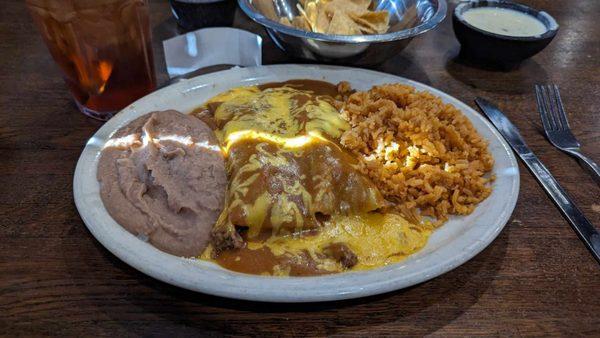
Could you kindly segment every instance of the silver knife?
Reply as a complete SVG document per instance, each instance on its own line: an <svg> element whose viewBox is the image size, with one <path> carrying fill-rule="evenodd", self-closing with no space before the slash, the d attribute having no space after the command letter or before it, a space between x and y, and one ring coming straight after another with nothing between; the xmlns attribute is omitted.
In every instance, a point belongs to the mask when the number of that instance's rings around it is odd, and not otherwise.
<svg viewBox="0 0 600 338"><path fill-rule="evenodd" d="M518 130L500 110L494 105L488 101L482 98L476 98L476 103L506 140L535 177L540 185L541 185L565 218L599 264L600 264L600 234L597 230L585 216L559 184L549 171L526 144Z"/></svg>

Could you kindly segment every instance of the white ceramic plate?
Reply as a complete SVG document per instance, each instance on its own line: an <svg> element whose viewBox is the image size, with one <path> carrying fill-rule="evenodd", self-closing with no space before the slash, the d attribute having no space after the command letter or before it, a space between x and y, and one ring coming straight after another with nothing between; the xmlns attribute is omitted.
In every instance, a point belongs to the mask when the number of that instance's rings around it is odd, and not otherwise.
<svg viewBox="0 0 600 338"><path fill-rule="evenodd" d="M105 124L88 142L77 164L74 180L75 203L86 226L101 244L129 265L154 278L184 288L209 294L240 299L276 302L305 302L339 300L378 294L404 288L436 277L468 261L493 241L509 219L517 200L519 188L519 173L516 161L509 147L498 133L482 116L460 101L431 87L396 76L362 69L315 65L277 65L252 68L240 68L204 75L163 88L135 102ZM226 270L210 262L181 258L162 252L126 231L109 216L100 198L96 173L100 150L113 132L136 117L155 110L175 109L184 112L189 112L209 98L232 87L278 81L290 79L316 79L336 83L343 80L349 81L355 89L368 90L372 85L395 82L409 84L420 90L428 91L459 108L471 121L480 134L489 141L489 147L495 159L494 173L497 177L492 194L476 208L471 215L452 218L432 235L426 247L402 262L366 272L354 272L315 277L274 277L247 275Z"/></svg>

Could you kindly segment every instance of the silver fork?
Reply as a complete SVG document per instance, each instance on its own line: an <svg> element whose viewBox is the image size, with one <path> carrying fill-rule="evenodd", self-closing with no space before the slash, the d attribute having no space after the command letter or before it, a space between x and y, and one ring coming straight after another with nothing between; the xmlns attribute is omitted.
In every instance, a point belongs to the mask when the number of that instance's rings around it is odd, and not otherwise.
<svg viewBox="0 0 600 338"><path fill-rule="evenodd" d="M581 153L580 148L580 144L571 131L565 110L559 92L558 86L553 85L536 85L535 87L538 110L541 116L545 133L550 143L561 150L578 159L593 175L595 182L600 185L600 167L593 161Z"/></svg>

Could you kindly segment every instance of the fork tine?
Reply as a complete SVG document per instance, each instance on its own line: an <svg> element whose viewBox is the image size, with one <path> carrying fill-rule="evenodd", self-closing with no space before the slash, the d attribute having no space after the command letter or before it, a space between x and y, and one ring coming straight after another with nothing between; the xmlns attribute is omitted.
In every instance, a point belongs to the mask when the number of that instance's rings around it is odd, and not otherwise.
<svg viewBox="0 0 600 338"><path fill-rule="evenodd" d="M535 85L536 98L539 114L540 112L542 122L545 130L552 130L554 129L548 113L545 106L543 96L542 89L540 85Z"/></svg>
<svg viewBox="0 0 600 338"><path fill-rule="evenodd" d="M563 130L562 121L561 121L559 116L560 114L557 107L556 100L554 96L554 93L551 85L546 85L546 90L548 102L549 107L550 106L552 117L556 124L557 130Z"/></svg>
<svg viewBox="0 0 600 338"><path fill-rule="evenodd" d="M561 121L562 129L570 129L570 127L566 113L561 99L559 90L557 85L553 85L553 91L556 103L556 107L558 108L558 112L559 120Z"/></svg>
<svg viewBox="0 0 600 338"><path fill-rule="evenodd" d="M549 122L551 127L551 130L557 130L558 128L557 123L554 117L550 101L547 90L545 85L541 85L540 88L541 95L544 106L547 116Z"/></svg>
<svg viewBox="0 0 600 338"><path fill-rule="evenodd" d="M562 129L558 116L555 105L553 103L553 99L551 95L550 89L548 85L544 86L543 87L543 91L545 98L545 102L554 127L553 129L556 130L560 130Z"/></svg>

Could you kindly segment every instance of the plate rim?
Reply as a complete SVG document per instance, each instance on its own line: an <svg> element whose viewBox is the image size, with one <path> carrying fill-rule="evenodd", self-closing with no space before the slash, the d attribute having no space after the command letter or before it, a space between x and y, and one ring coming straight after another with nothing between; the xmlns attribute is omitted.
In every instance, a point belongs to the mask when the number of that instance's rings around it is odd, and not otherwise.
<svg viewBox="0 0 600 338"><path fill-rule="evenodd" d="M390 292L421 283L441 275L469 261L492 243L503 229L512 215L518 199L520 184L519 166L512 150L492 124L474 109L456 98L431 86L396 75L360 68L326 65L281 64L246 68L236 68L202 75L164 87L134 102L97 130L87 143L78 160L73 181L73 189L75 204L84 223L93 236L109 251L130 266L149 276L167 283L190 290L223 297L246 300L270 302L316 302L349 299L363 297ZM193 275L184 269L196 270L200 264L209 275L211 271L202 261L173 256L163 252L141 241L117 224L120 229L113 229L126 238L116 241L128 241L134 248L122 248L95 223L103 223L94 219L100 209L107 213L103 205L95 206L96 210L90 210L84 206L85 190L83 179L87 170L93 171L95 176L95 167L89 168L94 163L89 163L91 152L96 152L97 143L104 135L108 137L124 124L139 115L127 116L134 114L136 105L143 101L155 99L171 91L181 90L181 94L208 86L211 82L202 80L240 73L290 72L290 70L307 72L324 70L362 72L393 79L398 82L415 86L419 90L425 90L446 101L451 101L472 122L475 117L483 124L501 145L509 163L509 167L516 170L512 176L509 199L493 225L487 226L486 236L463 248L464 250L448 259L438 259L436 263L405 276L391 280L372 281L366 285L348 286L328 292L308 290L288 290L284 292L274 289L267 292L242 286L231 286L224 288L214 287L216 281L226 284L234 280L251 280L256 283L279 284L298 287L307 281L332 284L337 279L355 279L359 281L366 275L378 276L395 275L393 267L402 263L389 265L390 269L386 271L381 268L367 271L343 273L326 276L310 277L272 277L249 275L232 272L221 268L219 279L204 286L197 283L202 277L194 283L182 280ZM185 275L177 278L161 269L153 268L147 257L142 257L142 251L159 260L169 262L168 270L178 270ZM245 80L242 74L236 85L242 85ZM110 216L108 222L116 223Z"/></svg>

